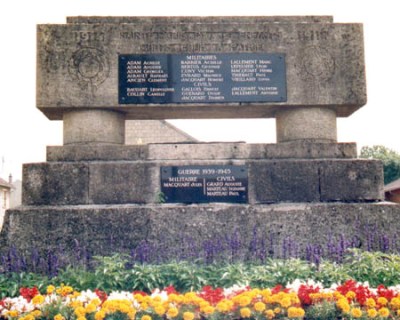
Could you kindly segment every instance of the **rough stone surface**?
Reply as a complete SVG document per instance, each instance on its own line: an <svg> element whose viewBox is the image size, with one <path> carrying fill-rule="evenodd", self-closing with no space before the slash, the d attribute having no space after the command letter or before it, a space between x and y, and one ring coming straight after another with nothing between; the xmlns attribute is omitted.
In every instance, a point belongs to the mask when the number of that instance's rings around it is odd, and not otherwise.
<svg viewBox="0 0 400 320"><path fill-rule="evenodd" d="M72 145L65 146L48 146L47 151L46 160L50 162L57 162L94 161L121 161L128 160L132 161L137 160L145 160L147 157L148 147L144 145L132 145L128 146L112 145L82 145L78 146Z"/></svg>
<svg viewBox="0 0 400 320"><path fill-rule="evenodd" d="M23 177L22 200L22 205L45 205L54 204L63 205L72 203L77 204L87 203L89 194L89 178L89 168L87 163L45 163L23 164Z"/></svg>
<svg viewBox="0 0 400 320"><path fill-rule="evenodd" d="M62 119L63 113L71 109L88 108L111 109L124 112L127 119L219 118L241 118L274 117L276 112L285 108L311 106L326 108L333 108L338 116L348 116L366 103L363 37L362 24L309 23L305 23L300 16L281 22L265 20L262 24L257 23L257 17L252 24L249 18L235 17L230 23L228 18L222 18L226 23L211 23L187 19L178 23L174 20L164 19L164 23L154 23L152 19L144 20L140 23L112 24L91 24L76 23L61 25L39 25L37 29L38 43L37 58L37 106L49 119ZM118 54L211 53L243 53L247 52L270 53L278 52L285 55L287 87L287 102L252 103L174 104L118 105Z"/></svg>
<svg viewBox="0 0 400 320"><path fill-rule="evenodd" d="M381 161L371 160L364 160L360 159L351 161L325 161L320 164L320 183L321 201L364 201L369 200L384 199L383 182L382 175L383 169Z"/></svg>
<svg viewBox="0 0 400 320"><path fill-rule="evenodd" d="M55 205L148 203L157 203L160 190L160 170L161 166L214 165L246 165L248 169L248 192L250 204L263 203L289 202L364 201L377 201L383 199L383 171L381 162L372 160L339 159L335 160L311 159L291 159L269 160L246 159L210 160L178 160L81 162L51 162L24 166L24 183L23 204L28 205L50 204Z"/></svg>
<svg viewBox="0 0 400 320"><path fill-rule="evenodd" d="M311 140L323 142L329 142L334 143L337 139L336 112L328 108L315 108L311 107L309 108L299 108L295 109L278 111L276 114L276 120L277 142L286 142L300 140Z"/></svg>
<svg viewBox="0 0 400 320"><path fill-rule="evenodd" d="M271 23L271 22L278 23L291 23L295 22L300 23L333 23L333 16L254 16L230 16L220 17L216 16L202 17L197 16L185 17L116 17L110 16L106 17L102 16L101 17L85 16L77 16L75 17L67 17L67 23L99 24L104 23L108 24L133 23L141 24L145 23L158 24L175 24L192 22L196 23L223 24L250 24L248 23L256 24Z"/></svg>
<svg viewBox="0 0 400 320"><path fill-rule="evenodd" d="M249 181L253 182L249 185L254 188L255 203L297 202L316 202L320 200L319 189L319 185L318 162L310 161L269 161L267 162L255 162L250 165Z"/></svg>
<svg viewBox="0 0 400 320"><path fill-rule="evenodd" d="M235 143L197 143L161 144L118 146L111 145L67 146L53 146L47 147L47 161L94 161L151 160L184 160L241 159L331 159L349 159L357 157L357 149L355 143L320 143L301 141L275 144L250 144L237 142Z"/></svg>
<svg viewBox="0 0 400 320"><path fill-rule="evenodd" d="M104 110L86 110L82 110L65 112L63 116L63 145L100 144L124 144L125 140L125 119L122 113Z"/></svg>
<svg viewBox="0 0 400 320"><path fill-rule="evenodd" d="M399 228L400 205L384 203L368 204L349 204L343 203L295 204L259 205L255 206L218 204L212 205L163 205L73 206L43 206L23 207L7 211L5 222L0 238L0 245L3 250L12 245L16 249L30 253L33 247L41 250L65 247L65 253L72 253L76 242L93 254L108 254L135 249L144 242L158 245L170 259L175 250L177 256L195 251L199 254L204 254L204 248L212 243L217 242L230 248L227 240L231 239L240 244L235 253L245 259L259 253L253 243L257 238L258 250L265 249L268 256L281 257L288 254L289 247L299 255L306 256L306 246L317 246L328 252L330 247L339 247L342 241L352 241L356 247L379 250L379 238L384 236L390 239L397 236ZM229 249L221 253L224 259L229 258L232 253Z"/></svg>
<svg viewBox="0 0 400 320"><path fill-rule="evenodd" d="M156 201L157 190L159 183L159 169L154 164L137 162L107 162L103 163L93 163L89 165L90 170L89 187L89 203L100 204L105 204L110 203L114 204L135 203L152 203Z"/></svg>

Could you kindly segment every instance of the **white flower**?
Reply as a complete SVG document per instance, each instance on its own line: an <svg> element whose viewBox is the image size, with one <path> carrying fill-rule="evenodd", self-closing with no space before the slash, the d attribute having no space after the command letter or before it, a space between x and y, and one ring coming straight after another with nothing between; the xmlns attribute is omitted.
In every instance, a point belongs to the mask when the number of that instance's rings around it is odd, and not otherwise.
<svg viewBox="0 0 400 320"><path fill-rule="evenodd" d="M233 297L231 296L236 295L237 292L247 291L248 287L247 285L233 285L232 287L228 288L224 288L223 291L223 295L226 297L224 298Z"/></svg>
<svg viewBox="0 0 400 320"><path fill-rule="evenodd" d="M75 299L78 301L82 302L84 305L89 303L93 300L95 299L99 299L99 298L96 293L91 291L92 290L88 290L80 292L80 295Z"/></svg>
<svg viewBox="0 0 400 320"><path fill-rule="evenodd" d="M21 296L13 298L7 298L3 300L4 307L2 311L2 316L3 314L4 316L7 311L17 311L18 313L22 313L29 312L34 310L34 305Z"/></svg>
<svg viewBox="0 0 400 320"><path fill-rule="evenodd" d="M159 297L160 298L162 302L168 301L168 293L166 291L162 291L158 289L157 289L153 291L151 295L151 298Z"/></svg>

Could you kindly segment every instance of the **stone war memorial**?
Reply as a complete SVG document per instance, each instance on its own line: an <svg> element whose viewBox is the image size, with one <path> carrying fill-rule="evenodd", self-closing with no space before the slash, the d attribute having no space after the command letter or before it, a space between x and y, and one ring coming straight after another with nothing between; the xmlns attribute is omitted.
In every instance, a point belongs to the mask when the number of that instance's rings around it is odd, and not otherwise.
<svg viewBox="0 0 400 320"><path fill-rule="evenodd" d="M107 255L116 252L132 252L145 246L159 249L172 258L182 255L190 257L208 247L208 254L230 259L233 254L245 260L255 255L282 257L292 254L303 257L316 251L334 254L343 243L359 248L380 250L383 239L390 240L391 250L397 246L395 237L399 227L400 206L384 202L382 163L374 160L357 159L356 143L337 143L336 117L349 117L367 102L362 23L335 23L332 16L260 17L68 17L66 24L37 25L37 107L48 119L63 121L63 146L47 146L47 162L23 165L23 205L7 211L1 237L2 250L12 247L27 253L32 247L45 251L61 247L72 254L77 243L94 255ZM131 145L124 145L125 120L212 119L219 118L276 118L276 144L226 143L222 142Z"/></svg>

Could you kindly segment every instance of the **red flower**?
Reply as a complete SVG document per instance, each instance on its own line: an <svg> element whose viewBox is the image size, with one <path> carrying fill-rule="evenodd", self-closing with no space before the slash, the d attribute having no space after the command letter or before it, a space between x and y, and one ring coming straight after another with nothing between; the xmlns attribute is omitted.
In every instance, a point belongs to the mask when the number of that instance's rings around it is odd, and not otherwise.
<svg viewBox="0 0 400 320"><path fill-rule="evenodd" d="M374 294L370 291L368 287L365 287L361 285L357 284L357 282L353 280L347 280L346 282L337 288L337 291L341 293L342 295L346 295L350 290L356 294L356 300L361 306L365 305L366 300L369 298L374 298Z"/></svg>
<svg viewBox="0 0 400 320"><path fill-rule="evenodd" d="M164 291L166 291L168 295L171 294L178 294L178 293L175 288L171 285L169 286L165 288L164 287Z"/></svg>
<svg viewBox="0 0 400 320"><path fill-rule="evenodd" d="M39 294L39 289L38 291L37 287L27 288L22 287L19 291L21 296L27 300L29 302L30 302L32 298Z"/></svg>
<svg viewBox="0 0 400 320"><path fill-rule="evenodd" d="M205 286L199 294L200 297L207 301L211 304L214 305L216 304L224 298L223 291L223 289L219 288L214 289L210 286Z"/></svg>
<svg viewBox="0 0 400 320"><path fill-rule="evenodd" d="M378 297L384 297L389 301L391 301L396 295L393 290L391 290L387 288L383 285L379 285L377 288L377 291Z"/></svg>
<svg viewBox="0 0 400 320"><path fill-rule="evenodd" d="M301 302L302 306L307 306L311 305L313 301L312 300L310 296L310 294L317 293L321 290L320 289L319 287L309 286L302 284L299 288L297 294Z"/></svg>
<svg viewBox="0 0 400 320"><path fill-rule="evenodd" d="M96 289L94 290L96 294L99 298L102 304L103 303L104 303L105 300L106 302L108 295L107 297L107 293L98 289Z"/></svg>
<svg viewBox="0 0 400 320"><path fill-rule="evenodd" d="M283 292L288 293L289 291L289 289L285 289L282 285L279 284L277 285L273 288L271 290L272 294L278 294L279 292Z"/></svg>

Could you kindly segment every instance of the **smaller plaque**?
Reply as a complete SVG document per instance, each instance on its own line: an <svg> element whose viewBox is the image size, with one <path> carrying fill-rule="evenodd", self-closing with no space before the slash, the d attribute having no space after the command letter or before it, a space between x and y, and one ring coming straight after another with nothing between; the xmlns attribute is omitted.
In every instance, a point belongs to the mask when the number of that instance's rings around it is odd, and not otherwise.
<svg viewBox="0 0 400 320"><path fill-rule="evenodd" d="M175 166L161 167L161 189L166 203L204 203L217 202L244 203L248 203L248 175L246 166L222 165L213 165L209 166Z"/></svg>

